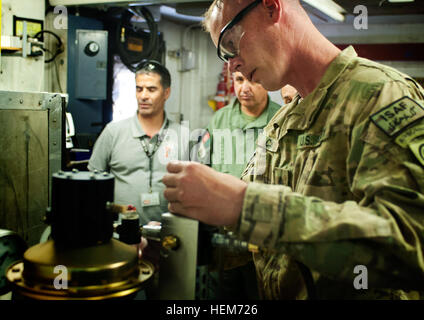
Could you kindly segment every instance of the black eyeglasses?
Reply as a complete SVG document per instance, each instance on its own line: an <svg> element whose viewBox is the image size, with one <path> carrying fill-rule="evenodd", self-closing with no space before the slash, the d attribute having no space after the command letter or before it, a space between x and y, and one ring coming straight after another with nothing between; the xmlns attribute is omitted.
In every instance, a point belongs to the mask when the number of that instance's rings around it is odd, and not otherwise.
<svg viewBox="0 0 424 320"><path fill-rule="evenodd" d="M217 54L220 59L227 63L230 58L233 58L239 54L239 45L241 37L244 33L242 27L240 26L235 27L244 17L246 14L263 1L261 0L256 0L243 9L221 30L218 42L217 49Z"/></svg>

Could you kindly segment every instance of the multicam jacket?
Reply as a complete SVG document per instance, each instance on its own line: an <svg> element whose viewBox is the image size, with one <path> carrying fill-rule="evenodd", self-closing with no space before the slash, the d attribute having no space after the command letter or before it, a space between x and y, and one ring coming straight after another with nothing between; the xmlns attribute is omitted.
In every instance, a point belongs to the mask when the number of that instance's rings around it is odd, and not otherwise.
<svg viewBox="0 0 424 320"><path fill-rule="evenodd" d="M305 287L305 274L298 266L306 266L310 271L313 287L318 299L332 299L419 298L419 291L424 290L424 257L423 253L424 235L424 90L411 78L389 67L358 57L353 48L349 46L333 61L315 90L303 99L298 96L292 103L279 111L265 128L254 155L241 177L250 182L246 191L242 213L235 230L242 239L259 246L264 250L253 256L265 299L306 299L310 293ZM362 285L358 287L358 276Z"/></svg>

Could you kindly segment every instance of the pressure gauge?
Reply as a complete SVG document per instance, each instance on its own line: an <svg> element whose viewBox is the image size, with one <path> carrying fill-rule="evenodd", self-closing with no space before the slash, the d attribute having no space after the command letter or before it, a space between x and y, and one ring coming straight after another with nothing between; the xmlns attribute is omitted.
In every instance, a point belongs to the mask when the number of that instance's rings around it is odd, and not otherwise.
<svg viewBox="0 0 424 320"><path fill-rule="evenodd" d="M27 246L23 239L16 233L8 230L4 230L0 229L0 295L4 294L10 291L7 281L6 276L6 272L9 266L13 263L23 258L23 255L27 248Z"/></svg>
<svg viewBox="0 0 424 320"><path fill-rule="evenodd" d="M93 56L97 55L100 49L100 47L98 43L94 41L90 41L86 46L84 52L89 56Z"/></svg>

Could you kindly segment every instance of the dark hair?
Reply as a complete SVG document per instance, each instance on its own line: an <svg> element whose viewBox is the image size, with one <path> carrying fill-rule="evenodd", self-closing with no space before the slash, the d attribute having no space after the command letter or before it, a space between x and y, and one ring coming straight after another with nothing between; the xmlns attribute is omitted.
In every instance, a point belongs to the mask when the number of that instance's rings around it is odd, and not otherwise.
<svg viewBox="0 0 424 320"><path fill-rule="evenodd" d="M137 78L137 75L142 74L155 73L159 75L161 79L160 80L161 85L165 89L169 88L171 85L171 77L169 72L166 67L159 63L159 62L152 60L146 60L136 72L135 75Z"/></svg>

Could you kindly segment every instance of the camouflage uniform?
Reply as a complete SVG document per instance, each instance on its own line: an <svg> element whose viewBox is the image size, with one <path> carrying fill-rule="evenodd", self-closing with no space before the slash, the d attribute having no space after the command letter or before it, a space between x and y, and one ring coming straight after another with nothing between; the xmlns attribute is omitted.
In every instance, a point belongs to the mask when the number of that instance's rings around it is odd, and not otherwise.
<svg viewBox="0 0 424 320"><path fill-rule="evenodd" d="M214 170L231 175L239 178L254 151L257 139L262 130L271 119L281 106L271 100L268 94L266 107L262 113L257 117L248 116L242 112L240 103L236 97L227 105L216 112L208 125L206 134L202 138L196 157L191 159L211 166ZM258 299L258 292L254 265L251 254L247 252L242 254L218 248L212 253L213 258L208 268L199 267L198 272L203 273L206 269L206 273L201 276L209 281L207 299L247 299L251 300ZM219 230L211 229L225 234L224 229ZM230 155L229 159L225 158Z"/></svg>
<svg viewBox="0 0 424 320"><path fill-rule="evenodd" d="M424 257L422 249L424 233L424 90L411 78L391 68L357 57L353 47L348 47L331 64L315 90L302 100L298 95L292 103L278 112L264 129L264 134L258 141L258 147L241 178L250 182L246 192L241 216L235 229L241 238L266 250L253 256L263 289L263 297L269 299L301 299L307 297L304 273L299 272L299 261L311 271L311 279L318 298L331 299L419 298L418 292L424 288ZM355 269L360 264L368 269L368 290L354 289Z"/></svg>

